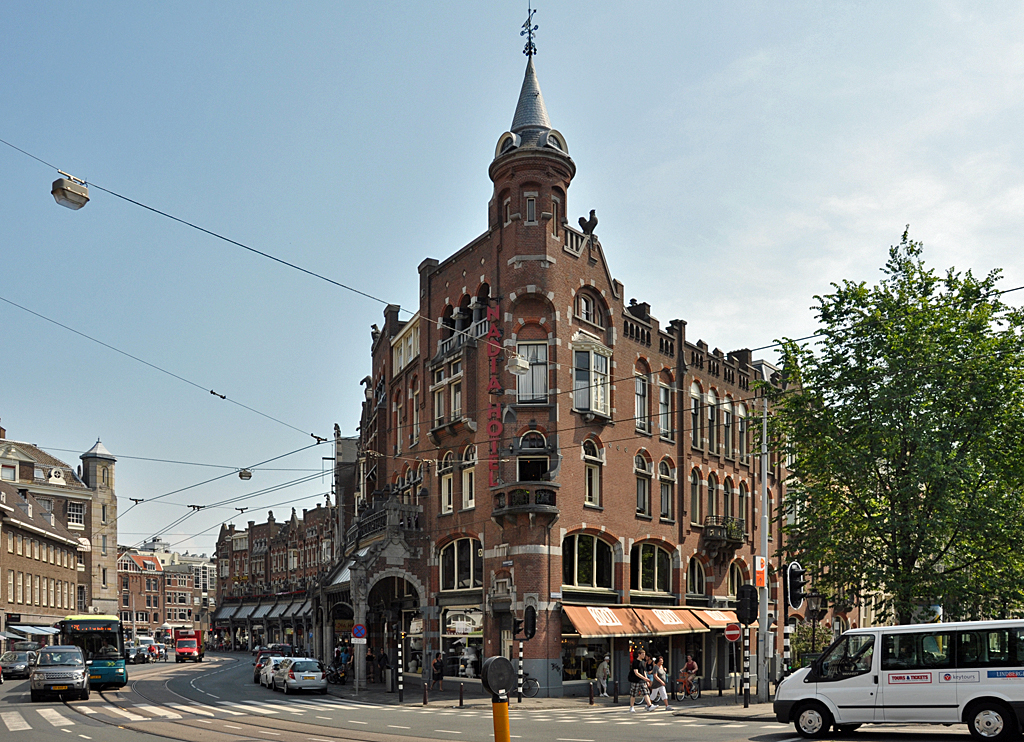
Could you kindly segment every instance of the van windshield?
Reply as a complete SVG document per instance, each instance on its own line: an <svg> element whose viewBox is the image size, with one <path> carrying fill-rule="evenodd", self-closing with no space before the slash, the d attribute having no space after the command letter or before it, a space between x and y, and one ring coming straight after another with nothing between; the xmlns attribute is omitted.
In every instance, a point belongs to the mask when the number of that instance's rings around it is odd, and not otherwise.
<svg viewBox="0 0 1024 742"><path fill-rule="evenodd" d="M196 639L179 639L177 643L177 648L196 648L197 644Z"/></svg>
<svg viewBox="0 0 1024 742"><path fill-rule="evenodd" d="M828 650L820 659L818 663L818 679L822 681L835 681L867 673L871 671L874 645L874 635L850 635L843 637Z"/></svg>

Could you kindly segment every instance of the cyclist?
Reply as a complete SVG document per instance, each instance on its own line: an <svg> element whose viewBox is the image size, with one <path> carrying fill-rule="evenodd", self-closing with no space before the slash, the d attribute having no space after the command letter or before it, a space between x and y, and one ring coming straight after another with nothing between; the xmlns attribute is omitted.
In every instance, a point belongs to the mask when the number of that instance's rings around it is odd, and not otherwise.
<svg viewBox="0 0 1024 742"><path fill-rule="evenodd" d="M680 688L685 688L696 676L698 672L698 665L693 659L692 655L686 654L686 662L679 672L678 681Z"/></svg>

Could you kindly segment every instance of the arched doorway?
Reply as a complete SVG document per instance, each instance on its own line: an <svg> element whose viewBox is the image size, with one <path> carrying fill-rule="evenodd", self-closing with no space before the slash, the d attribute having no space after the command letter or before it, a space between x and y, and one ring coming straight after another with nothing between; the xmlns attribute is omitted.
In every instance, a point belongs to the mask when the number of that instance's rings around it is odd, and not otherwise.
<svg viewBox="0 0 1024 742"><path fill-rule="evenodd" d="M360 654L365 657L367 649L372 649L376 656L382 647L388 651L391 667L397 667L397 651L399 639L404 631L406 639L403 649L403 658L408 672L418 672L422 666L423 638L423 624L419 591L412 582L400 576L393 575L382 578L374 584L368 595L366 620L368 641ZM374 679L380 680L374 667Z"/></svg>

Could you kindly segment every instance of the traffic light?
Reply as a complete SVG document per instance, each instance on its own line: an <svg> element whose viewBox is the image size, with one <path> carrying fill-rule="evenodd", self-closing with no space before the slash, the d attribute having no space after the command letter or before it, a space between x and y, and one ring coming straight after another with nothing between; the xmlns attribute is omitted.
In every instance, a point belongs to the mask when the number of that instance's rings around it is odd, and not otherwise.
<svg viewBox="0 0 1024 742"><path fill-rule="evenodd" d="M804 588L808 581L806 578L806 571L799 563L794 561L789 564L787 570L787 597L790 607L795 610L799 610L803 604L805 596L805 592Z"/></svg>
<svg viewBox="0 0 1024 742"><path fill-rule="evenodd" d="M513 617L513 637L517 636L523 629L523 619Z"/></svg>
<svg viewBox="0 0 1024 742"><path fill-rule="evenodd" d="M536 608L532 605L526 607L524 611L523 627L524 637L527 640L532 639L536 632Z"/></svg>
<svg viewBox="0 0 1024 742"><path fill-rule="evenodd" d="M738 601L737 615L739 622L745 625L749 625L757 621L759 604L758 594L758 590L755 586L748 584L739 586L737 593Z"/></svg>

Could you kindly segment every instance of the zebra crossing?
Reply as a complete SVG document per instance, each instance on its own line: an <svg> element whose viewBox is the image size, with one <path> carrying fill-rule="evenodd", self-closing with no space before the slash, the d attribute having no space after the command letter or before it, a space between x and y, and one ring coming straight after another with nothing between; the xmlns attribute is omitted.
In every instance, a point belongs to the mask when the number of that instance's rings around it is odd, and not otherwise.
<svg viewBox="0 0 1024 742"><path fill-rule="evenodd" d="M92 703L75 703L71 707L55 706L26 707L18 710L0 712L0 732L23 732L38 728L89 725L78 714L100 721L110 721L115 723L178 720L192 718L223 718L243 716L275 716L279 718L300 718L308 714L330 710L350 710L355 706L365 706L337 700L296 699L294 705L259 701L245 702L221 701L211 705L194 702L169 703L165 704L131 703L116 705L99 701Z"/></svg>

